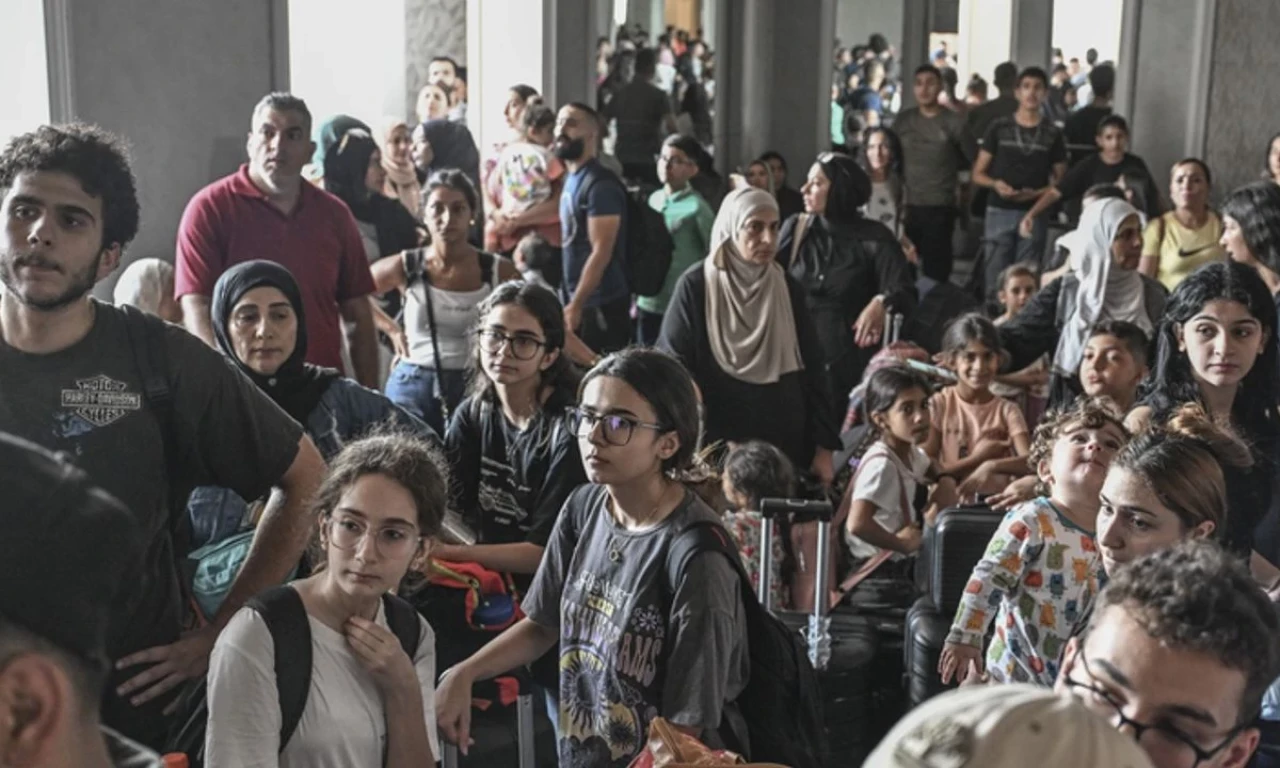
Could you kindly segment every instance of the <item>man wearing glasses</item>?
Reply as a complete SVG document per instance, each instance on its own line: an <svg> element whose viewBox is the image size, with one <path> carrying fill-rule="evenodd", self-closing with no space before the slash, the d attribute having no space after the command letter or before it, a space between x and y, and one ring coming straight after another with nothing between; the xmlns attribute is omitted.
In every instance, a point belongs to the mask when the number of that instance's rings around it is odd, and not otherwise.
<svg viewBox="0 0 1280 768"><path fill-rule="evenodd" d="M1141 559L1119 570L1098 597L1086 632L1068 642L1056 690L1073 693L1101 716L1138 741L1158 768L1244 768L1260 742L1256 723L1264 692L1280 671L1280 621L1275 608L1251 578L1247 569L1212 543L1189 542Z"/></svg>

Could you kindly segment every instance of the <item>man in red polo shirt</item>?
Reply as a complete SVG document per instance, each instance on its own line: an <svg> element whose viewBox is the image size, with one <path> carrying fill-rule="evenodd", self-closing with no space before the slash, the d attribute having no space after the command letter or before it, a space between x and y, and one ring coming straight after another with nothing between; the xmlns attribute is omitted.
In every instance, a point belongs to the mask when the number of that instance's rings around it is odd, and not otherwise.
<svg viewBox="0 0 1280 768"><path fill-rule="evenodd" d="M308 338L308 362L342 370L341 319L349 321L348 343L355 376L364 386L378 387L378 352L369 298L375 288L359 232L349 209L339 199L303 180L301 170L312 156L311 115L303 100L286 93L271 93L256 105L247 144L249 162L236 172L205 187L192 198L182 216L177 241L175 292L181 302L186 329L214 346L209 301L218 278L231 266L258 258L277 262L290 270L302 288Z"/></svg>

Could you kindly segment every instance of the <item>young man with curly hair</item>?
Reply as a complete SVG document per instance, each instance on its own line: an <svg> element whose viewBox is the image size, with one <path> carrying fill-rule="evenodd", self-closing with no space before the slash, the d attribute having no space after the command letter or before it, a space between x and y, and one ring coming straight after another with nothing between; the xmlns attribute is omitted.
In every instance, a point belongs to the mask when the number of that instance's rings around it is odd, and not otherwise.
<svg viewBox="0 0 1280 768"><path fill-rule="evenodd" d="M1264 692L1280 671L1280 619L1275 608L1253 580L1246 566L1209 541L1190 541L1140 559L1118 570L1096 600L1086 632L1068 642L1056 688L1080 697L1095 712L1138 741L1158 768L1244 768L1260 741L1256 722Z"/></svg>
<svg viewBox="0 0 1280 768"><path fill-rule="evenodd" d="M0 273L5 289L0 297L0 430L73 457L95 482L126 505L146 536L142 553L110 608L111 624L106 643L113 669L103 709L104 723L149 746L159 746L167 728L163 711L186 680L203 677L217 632L249 597L284 579L302 554L311 526L304 504L321 480L325 466L314 446L293 421L217 353L180 328L94 300L89 291L115 269L138 228L139 211L134 178L121 141L97 127L78 125L45 126L13 139L0 155ZM276 485L282 492L262 517L254 546L219 614L204 628L184 634L175 538L185 520L185 492L195 485L224 485L248 500L265 496Z"/></svg>

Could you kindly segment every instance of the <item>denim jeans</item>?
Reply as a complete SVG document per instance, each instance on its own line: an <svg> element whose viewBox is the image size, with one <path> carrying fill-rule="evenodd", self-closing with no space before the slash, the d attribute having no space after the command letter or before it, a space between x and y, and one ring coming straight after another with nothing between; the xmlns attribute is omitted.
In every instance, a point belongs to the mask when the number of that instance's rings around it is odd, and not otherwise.
<svg viewBox="0 0 1280 768"><path fill-rule="evenodd" d="M999 289L999 277L1003 270L1015 263L1029 262L1038 269L1042 259L1046 237L1046 224L1043 216L1036 217L1031 238L1022 238L1019 232L1019 225L1027 211L1010 209L989 205L985 213L984 238L986 258L984 275L985 279L984 290L988 300L994 299Z"/></svg>
<svg viewBox="0 0 1280 768"><path fill-rule="evenodd" d="M450 412L458 406L465 394L466 380L465 370L448 370L438 371L406 361L400 361L391 373L385 391L387 398L410 413L426 422L441 437L445 435L446 422L445 415L436 392L436 383L439 378L440 391Z"/></svg>
<svg viewBox="0 0 1280 768"><path fill-rule="evenodd" d="M663 314L649 312L641 309L637 309L636 328L636 342L643 346L655 346L659 338L664 317Z"/></svg>

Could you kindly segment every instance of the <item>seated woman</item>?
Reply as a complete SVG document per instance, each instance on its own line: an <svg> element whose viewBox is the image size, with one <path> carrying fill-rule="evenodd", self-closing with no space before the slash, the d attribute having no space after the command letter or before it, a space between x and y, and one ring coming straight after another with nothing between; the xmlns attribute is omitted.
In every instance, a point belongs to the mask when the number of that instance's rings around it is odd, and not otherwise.
<svg viewBox="0 0 1280 768"><path fill-rule="evenodd" d="M571 421L590 483L570 494L552 532L543 561L523 606L528 615L443 677L437 697L438 720L447 739L464 746L468 743L473 684L533 661L559 645L559 764L599 768L626 768L645 746L651 720L660 715L685 732L718 747L721 724L741 724L733 703L743 690L750 670L742 587L736 567L713 551L692 556L677 584L670 583L666 557L678 534L694 523L718 523L718 515L682 482L694 462L698 433L698 403L693 381L676 360L654 349L632 348L608 357L586 375Z"/></svg>
<svg viewBox="0 0 1280 768"><path fill-rule="evenodd" d="M474 562L493 570L515 575L518 588L523 593L542 560L544 547L564 503L574 488L586 482L576 438L567 424L566 409L575 403L580 374L563 353L566 337L561 304L552 291L537 285L517 281L502 284L480 306L469 396L452 415L446 435L455 509L478 535L475 546L442 545L432 554L444 560Z"/></svg>
<svg viewBox="0 0 1280 768"><path fill-rule="evenodd" d="M778 215L777 203L767 191L744 187L728 194L713 225L711 253L704 261L689 268L677 282L662 327L658 347L675 355L693 376L705 407L705 438L708 444L718 441L737 442L758 438L779 447L796 468L809 468L828 485L833 478L832 453L840 444L823 364L823 353L800 287L776 262Z"/></svg>
<svg viewBox="0 0 1280 768"><path fill-rule="evenodd" d="M1139 212L1122 199L1106 198L1088 205L1082 214L1072 258L1078 269L1044 286L1019 313L999 328L1000 343L1010 358L1005 370L1021 370L1046 353L1052 353L1049 408L1058 408L1068 404L1082 393L1077 375L1091 328L1099 322L1119 320L1134 323L1150 335L1158 325L1166 303L1166 291L1157 281L1135 271L1141 256L1141 222Z"/></svg>
<svg viewBox="0 0 1280 768"><path fill-rule="evenodd" d="M1224 546L1241 557L1251 557L1251 568L1260 584L1271 585L1280 551L1273 535L1255 541L1259 532L1275 526L1271 508L1276 450L1280 442L1280 417L1277 413L1280 391L1276 343L1277 313L1273 297L1256 271L1237 262L1207 264L1184 279L1171 297L1158 331L1156 363L1139 403L1128 416L1127 425L1135 432L1151 423L1163 423L1188 402L1200 405L1217 423L1230 425L1250 446L1254 460L1253 468L1226 467L1229 512L1222 536Z"/></svg>
<svg viewBox="0 0 1280 768"><path fill-rule="evenodd" d="M386 397L343 376L337 371L305 363L307 343L305 318L300 289L289 271L276 263L258 260L242 263L227 271L216 283L211 303L211 318L218 347L233 363L288 414L301 424L326 460L330 460L349 442L362 436L379 425L390 422L435 445L440 438L424 423L390 402ZM195 545L217 541L240 528L245 518L245 502L228 489L206 486L193 491L188 507L195 530Z"/></svg>
<svg viewBox="0 0 1280 768"><path fill-rule="evenodd" d="M447 480L437 452L425 443L405 435L386 434L352 443L335 458L312 506L319 523L323 562L317 573L261 596L266 604L289 599L305 612L305 625L290 628L293 636L304 632L311 647L310 686L294 729L285 738L273 628L255 607L245 607L235 614L218 638L210 659L207 686L209 716L205 744L206 767L278 766L282 768L340 768L383 765L392 768L431 765L439 753L434 733L435 638L429 624L393 594L413 563L427 556L447 508ZM417 643L405 642L404 636L416 636Z"/></svg>

